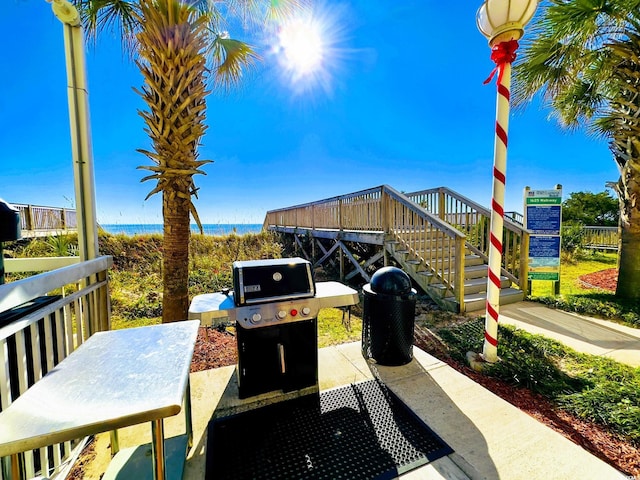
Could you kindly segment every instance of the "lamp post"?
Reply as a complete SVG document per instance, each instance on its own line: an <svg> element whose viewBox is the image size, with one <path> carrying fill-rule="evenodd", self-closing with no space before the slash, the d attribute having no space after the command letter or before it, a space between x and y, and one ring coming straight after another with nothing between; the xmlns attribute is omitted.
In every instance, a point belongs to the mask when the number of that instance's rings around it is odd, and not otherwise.
<svg viewBox="0 0 640 480"><path fill-rule="evenodd" d="M86 75L83 32L80 16L75 6L67 0L46 0L52 4L53 13L63 24L68 87L68 98L70 121L71 140L74 174L76 208L79 216L78 223L78 239L81 261L97 258L98 252L98 243L92 147L90 129L88 94Z"/></svg>
<svg viewBox="0 0 640 480"><path fill-rule="evenodd" d="M498 73L494 154L489 256L485 326L485 337L482 356L484 361L492 363L497 361L497 338L499 311L500 279L501 275L504 204L510 99L511 64L515 59L519 39L523 36L525 25L531 20L538 4L538 0L486 0L477 12L477 25L482 34L487 37L492 51L491 58L497 65L485 83L489 83L496 72Z"/></svg>

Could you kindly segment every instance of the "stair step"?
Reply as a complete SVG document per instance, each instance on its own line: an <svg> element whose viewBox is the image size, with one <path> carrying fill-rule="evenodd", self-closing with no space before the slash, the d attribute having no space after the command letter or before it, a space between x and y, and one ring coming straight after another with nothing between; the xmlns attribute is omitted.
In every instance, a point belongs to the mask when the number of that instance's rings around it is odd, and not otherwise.
<svg viewBox="0 0 640 480"><path fill-rule="evenodd" d="M465 262L465 267L480 265L484 264L483 258L478 255L474 254L466 254L464 262ZM452 261L450 262L455 263L455 257L450 257L436 256L436 260L432 263L437 264L442 264L446 257L447 262ZM427 252L417 251L417 255L427 258L430 256Z"/></svg>
<svg viewBox="0 0 640 480"><path fill-rule="evenodd" d="M464 278L467 279L479 278L483 277L487 278L487 267L486 263L481 265L477 265L465 267L464 272ZM444 270L444 275L448 275L448 270ZM452 276L455 276L455 272L456 271L452 272Z"/></svg>
<svg viewBox="0 0 640 480"><path fill-rule="evenodd" d="M476 293L469 295L465 295L465 308L467 312L482 310L486 308L486 293ZM521 290L513 288L505 288L500 291L500 305L504 305L521 301L524 299L524 295Z"/></svg>
<svg viewBox="0 0 640 480"><path fill-rule="evenodd" d="M466 279L464 283L464 287L465 295L482 292L486 292L487 286L487 276L482 277ZM501 276L501 289L507 288L510 286L511 282L507 276Z"/></svg>

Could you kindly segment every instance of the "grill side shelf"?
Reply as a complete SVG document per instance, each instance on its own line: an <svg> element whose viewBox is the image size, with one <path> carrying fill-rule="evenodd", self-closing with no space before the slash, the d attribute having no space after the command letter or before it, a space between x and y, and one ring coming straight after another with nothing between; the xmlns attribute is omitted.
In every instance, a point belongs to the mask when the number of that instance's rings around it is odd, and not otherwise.
<svg viewBox="0 0 640 480"><path fill-rule="evenodd" d="M257 308L266 311L264 317L270 318L273 312L282 309L288 311L292 308L300 309L301 305L309 306L312 312L306 317L315 317L320 308L340 307L354 305L360 301L357 291L338 282L330 281L316 283L316 293L314 297L296 300L291 300L280 302L271 302L260 305L237 307L234 301L234 292L230 292L226 295L220 292L198 295L192 300L189 310L189 319L200 320L202 326L214 326L222 323L240 321L251 317ZM262 325L250 323L244 326L251 329ZM299 319L286 318L282 323L296 321Z"/></svg>

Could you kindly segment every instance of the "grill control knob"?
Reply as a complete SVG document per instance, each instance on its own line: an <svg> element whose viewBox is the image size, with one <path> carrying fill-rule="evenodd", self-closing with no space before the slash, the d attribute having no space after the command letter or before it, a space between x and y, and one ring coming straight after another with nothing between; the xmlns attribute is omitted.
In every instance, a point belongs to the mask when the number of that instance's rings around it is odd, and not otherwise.
<svg viewBox="0 0 640 480"><path fill-rule="evenodd" d="M304 316L305 314L305 316L310 314L311 310L309 307L303 307L301 311Z"/></svg>
<svg viewBox="0 0 640 480"><path fill-rule="evenodd" d="M287 316L287 312L283 310L279 310L281 311L278 311L277 316L279 319L283 319Z"/></svg>
<svg viewBox="0 0 640 480"><path fill-rule="evenodd" d="M262 317L260 313L254 313L251 319L252 323L259 323L262 319Z"/></svg>

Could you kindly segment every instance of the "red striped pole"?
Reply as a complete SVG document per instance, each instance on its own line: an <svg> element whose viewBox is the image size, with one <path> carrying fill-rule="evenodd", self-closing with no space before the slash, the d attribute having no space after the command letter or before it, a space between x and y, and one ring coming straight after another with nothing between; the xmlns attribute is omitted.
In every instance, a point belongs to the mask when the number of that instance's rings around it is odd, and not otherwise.
<svg viewBox="0 0 640 480"><path fill-rule="evenodd" d="M491 58L496 63L496 67L485 83L489 82L497 70L498 74L493 174L493 182L490 227L490 243L488 259L488 272L484 346L483 347L483 357L485 361L492 363L497 361L499 306L501 269L503 247L502 242L503 236L504 198L505 193L508 133L510 104L511 64L515 58L515 52L518 47L517 40L510 40L493 45Z"/></svg>

